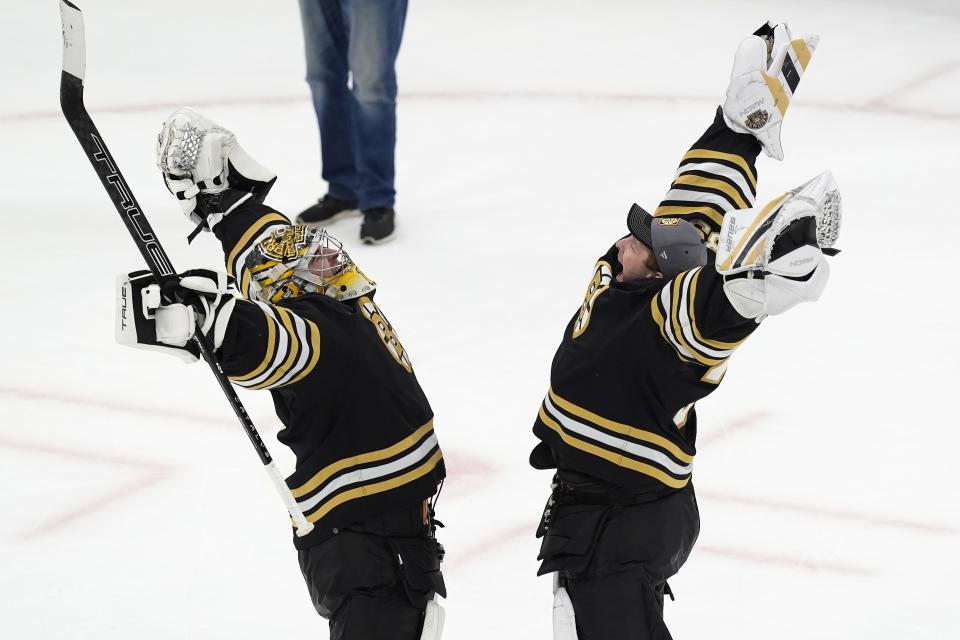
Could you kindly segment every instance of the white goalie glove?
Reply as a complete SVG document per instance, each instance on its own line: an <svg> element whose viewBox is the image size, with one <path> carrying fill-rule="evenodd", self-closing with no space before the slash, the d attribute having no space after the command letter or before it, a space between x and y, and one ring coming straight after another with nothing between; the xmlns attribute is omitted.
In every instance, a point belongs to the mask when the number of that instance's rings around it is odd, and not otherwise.
<svg viewBox="0 0 960 640"><path fill-rule="evenodd" d="M784 159L780 137L782 120L819 41L819 35L806 35L793 40L787 25L768 23L740 43L737 51L723 108L723 113L727 126L737 132L751 134L757 138L767 155L780 160Z"/></svg>
<svg viewBox="0 0 960 640"><path fill-rule="evenodd" d="M234 134L189 108L180 108L167 118L157 138L156 155L157 166L162 171L166 186L177 198L185 215L198 226L191 238L201 229L210 230L241 202L250 197L262 202L276 180L276 175L249 156L237 142ZM240 192L227 197L222 197L228 188Z"/></svg>
<svg viewBox="0 0 960 640"><path fill-rule="evenodd" d="M829 277L829 267L824 256L838 253L831 247L838 237L841 217L841 204L839 190L831 173L827 171L797 188L773 200L760 210L755 208L729 212L724 218L715 265L717 272L724 276L724 290L732 306L744 317L760 320L767 315L778 315L800 303L819 299Z"/></svg>
<svg viewBox="0 0 960 640"><path fill-rule="evenodd" d="M119 343L128 346L168 353L186 362L196 362L199 358L199 350L192 340L198 327L204 335L212 338L214 350L220 349L236 301L231 279L225 273L202 269L182 273L176 294L183 302L170 303L163 301L160 288L150 271L139 271L117 277L116 339Z"/></svg>

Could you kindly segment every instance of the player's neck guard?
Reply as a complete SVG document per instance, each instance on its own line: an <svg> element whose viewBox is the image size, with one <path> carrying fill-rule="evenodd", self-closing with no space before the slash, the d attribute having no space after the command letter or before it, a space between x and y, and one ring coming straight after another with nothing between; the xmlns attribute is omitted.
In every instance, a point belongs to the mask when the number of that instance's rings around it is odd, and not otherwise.
<svg viewBox="0 0 960 640"><path fill-rule="evenodd" d="M341 243L324 229L311 228L304 225L294 225L279 228L259 243L246 259L246 266L251 275L251 295L264 302L275 303L309 293L319 293L340 301L348 300L372 293L377 284L363 273L344 250Z"/></svg>

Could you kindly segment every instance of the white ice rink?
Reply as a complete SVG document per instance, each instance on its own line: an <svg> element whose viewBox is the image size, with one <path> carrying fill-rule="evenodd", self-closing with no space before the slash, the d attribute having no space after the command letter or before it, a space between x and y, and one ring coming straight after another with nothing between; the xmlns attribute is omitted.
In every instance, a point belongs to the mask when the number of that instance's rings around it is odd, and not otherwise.
<svg viewBox="0 0 960 640"><path fill-rule="evenodd" d="M669 185L679 159L714 116L738 41L770 16L823 38L784 123L785 162L758 160L762 201L830 167L842 188L846 218L831 281L822 301L770 320L735 355L723 387L699 405L700 435L695 477L702 516L702 535L688 564L671 583L678 599L665 607L675 638L943 640L960 637L960 481L956 187L960 170L960 5L954 0L757 2L618 2L603 0L412 0L399 64L398 239L379 248L357 245L356 220L334 226L359 264L380 283L377 299L398 329L434 409L450 475L439 505L448 589L446 639L550 638L551 586L537 572L535 530L550 478L527 467L532 421L547 385L550 360L598 257L621 234L631 201L654 207ZM2 0L0 138L2 291L0 407L0 638L272 639L328 637L302 583L283 508L207 369L119 346L113 340L114 277L143 263L59 110L60 22L57 0ZM247 149L280 175L269 202L292 215L322 194L316 126L306 86L297 3L247 0L80 1L88 29L86 104L177 268L218 265L218 247L209 235L186 247L187 225L153 165L153 142L162 119L176 106L191 104L236 131ZM272 437L279 427L267 393L240 392L276 457L289 471L292 457Z"/></svg>

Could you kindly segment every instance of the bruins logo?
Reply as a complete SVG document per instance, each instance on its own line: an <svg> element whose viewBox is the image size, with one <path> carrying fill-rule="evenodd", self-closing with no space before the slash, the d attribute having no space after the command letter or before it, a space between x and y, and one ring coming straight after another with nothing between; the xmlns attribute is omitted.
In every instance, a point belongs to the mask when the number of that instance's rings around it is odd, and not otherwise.
<svg viewBox="0 0 960 640"><path fill-rule="evenodd" d="M305 246L305 236L306 228L303 224L293 226L285 226L276 230L260 243L258 247L265 259L283 262L295 258L301 257Z"/></svg>
<svg viewBox="0 0 960 640"><path fill-rule="evenodd" d="M606 261L601 261L596 264L594 273L586 292L583 303L574 324L572 337L576 338L580 335L587 329L596 299L606 290L608 289L613 278L611 266Z"/></svg>
<svg viewBox="0 0 960 640"><path fill-rule="evenodd" d="M373 324L383 343L394 359L408 372L412 373L412 365L408 355L391 326L377 305L369 298L365 296L358 299L358 306L363 316Z"/></svg>
<svg viewBox="0 0 960 640"><path fill-rule="evenodd" d="M749 114L745 120L745 124L747 128L755 130L760 129L768 123L769 115L767 111L761 109Z"/></svg>

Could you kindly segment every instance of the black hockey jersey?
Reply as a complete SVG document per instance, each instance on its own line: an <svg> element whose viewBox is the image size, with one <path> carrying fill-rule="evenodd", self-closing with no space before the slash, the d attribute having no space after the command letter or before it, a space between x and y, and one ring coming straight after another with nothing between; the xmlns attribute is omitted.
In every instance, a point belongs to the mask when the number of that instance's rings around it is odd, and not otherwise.
<svg viewBox="0 0 960 640"><path fill-rule="evenodd" d="M231 382L248 389L270 389L278 416L284 426L277 438L296 454L296 469L286 482L314 530L303 538L294 538L298 549L314 545L363 516L403 504L413 504L432 495L445 474L444 460L433 429L433 412L415 376L409 358L390 323L370 295L342 303L321 294L308 294L273 304L237 299L218 357ZM250 277L244 266L247 254L278 226L291 224L286 217L249 199L214 227L223 246L228 272L236 277L243 294L249 296Z"/></svg>
<svg viewBox="0 0 960 640"><path fill-rule="evenodd" d="M582 305L567 326L551 367L550 386L535 420L534 433L542 441L531 456L531 463L538 468L554 466L584 473L650 498L679 489L690 481L696 449L696 402L712 392L723 378L729 357L758 324L739 315L728 302L711 256L708 264L680 274L670 281L652 278L621 284L615 279L622 269L615 245L597 262ZM724 212L753 206L755 197L755 161L761 147L752 136L733 133L726 127L719 111L713 124L684 157L668 194L654 215L684 217L700 230L706 244L714 251Z"/></svg>

